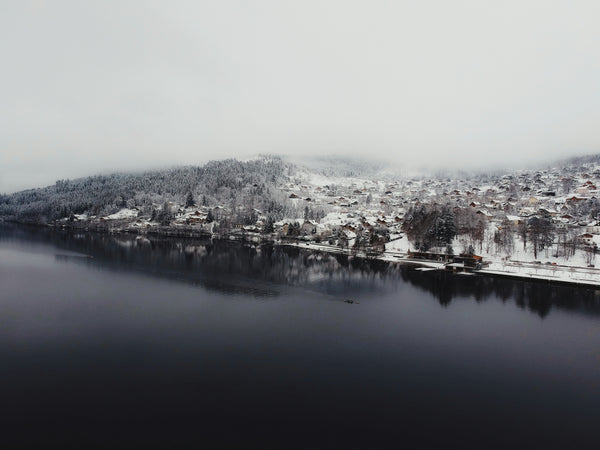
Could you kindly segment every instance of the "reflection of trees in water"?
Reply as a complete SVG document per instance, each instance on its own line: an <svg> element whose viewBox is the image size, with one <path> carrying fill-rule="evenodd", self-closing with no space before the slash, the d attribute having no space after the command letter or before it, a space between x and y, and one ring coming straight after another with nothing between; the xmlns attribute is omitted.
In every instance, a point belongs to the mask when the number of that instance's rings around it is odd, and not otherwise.
<svg viewBox="0 0 600 450"><path fill-rule="evenodd" d="M583 288L575 288L535 282L513 280L482 276L464 276L438 271L425 272L413 271L404 271L403 279L418 287L433 294L442 306L448 306L454 297L469 297L474 299L478 302L494 297L504 302L514 299L516 305L523 309L527 309L538 314L543 319L550 311L554 307L576 311L588 314L600 315L600 296L595 290Z"/></svg>
<svg viewBox="0 0 600 450"><path fill-rule="evenodd" d="M24 227L3 226L0 230L0 239L22 239L50 243L62 249L92 255L93 259L79 257L78 262L115 270L131 270L199 284L209 289L263 296L277 296L279 291L274 284L292 285L340 296L349 296L363 292L375 293L395 289L392 280L401 279L435 296L441 305L447 307L455 297L473 298L477 303L493 297L505 302L514 299L516 305L545 317L553 307L596 315L600 314L600 298L594 290L479 276L463 276L437 271L418 272L410 267L334 254L305 251L300 248L250 244L220 240L201 240L113 235L97 233L80 233Z"/></svg>

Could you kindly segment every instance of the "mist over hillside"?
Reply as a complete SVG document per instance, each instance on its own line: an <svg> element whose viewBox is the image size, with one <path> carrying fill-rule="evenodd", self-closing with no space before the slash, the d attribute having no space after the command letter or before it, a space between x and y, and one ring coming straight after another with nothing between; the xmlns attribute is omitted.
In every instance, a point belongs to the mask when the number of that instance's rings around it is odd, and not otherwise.
<svg viewBox="0 0 600 450"><path fill-rule="evenodd" d="M273 155L261 155L244 161L229 159L209 162L203 165L178 167L134 173L117 173L80 178L72 180L62 179L47 187L26 190L10 194L0 195L0 218L27 223L46 224L60 219L84 215L88 217L107 217L125 208L140 217L168 224L173 208L177 205L188 207L195 205L211 211L211 217L219 214L220 222L229 226L254 224L260 216L272 222L288 217L319 218L336 209L335 196L356 197L347 201L358 205L365 200L356 193L370 192L382 196L381 203L389 203L386 197L399 195L392 192L404 185L404 192L396 201L399 216L407 208L406 202L424 201L432 189L415 190L410 179L427 185L436 184L435 195L441 195L445 188L451 190L463 185L472 189L497 184L500 189L508 189L516 196L515 179L521 179L525 190L530 185L539 184L541 191L559 191L566 182L565 177L575 181L578 172L595 171L600 163L600 155L586 155L528 169L513 171L494 168L479 171L448 169L437 169L430 172L410 172L403 168L376 160L330 156L311 157L307 156L285 157ZM540 184L541 171L552 171L552 180ZM321 193L309 191L306 187L316 182L323 184ZM349 185L341 190L335 186L340 183ZM326 196L320 199L312 198L325 192ZM366 180L376 183L367 189ZM438 202L447 202L442 195Z"/></svg>
<svg viewBox="0 0 600 450"><path fill-rule="evenodd" d="M190 166L137 173L120 173L93 176L71 180L59 180L53 185L42 188L25 190L9 195L0 195L0 216L18 221L32 223L45 223L74 214L108 215L122 208L138 208L141 215L152 215L158 206L166 202L185 203L187 196L205 206L226 205L235 209L241 205L251 208L260 208L281 216L281 206L273 187L284 179L286 166L280 158L265 156L244 162L232 159L210 162L202 166Z"/></svg>
<svg viewBox="0 0 600 450"><path fill-rule="evenodd" d="M378 177L384 177L387 179L396 179L404 176L402 168L397 165L377 159L376 160L356 157L329 156L324 155L322 156L289 156L283 158L294 165L314 173L327 177L342 177L346 178L359 177L371 178Z"/></svg>
<svg viewBox="0 0 600 450"><path fill-rule="evenodd" d="M600 164L600 153L596 154L592 154L570 157L562 159L557 160L545 166L547 168L564 167L568 166L573 167L582 166L592 164Z"/></svg>

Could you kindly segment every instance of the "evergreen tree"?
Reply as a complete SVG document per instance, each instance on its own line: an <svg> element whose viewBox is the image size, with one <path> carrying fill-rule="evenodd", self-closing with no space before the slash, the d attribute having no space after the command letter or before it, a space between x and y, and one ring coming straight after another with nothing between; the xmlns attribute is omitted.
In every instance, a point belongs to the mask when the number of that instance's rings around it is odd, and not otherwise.
<svg viewBox="0 0 600 450"><path fill-rule="evenodd" d="M194 206L195 202L195 200L191 191L189 191L186 197L185 206L186 208Z"/></svg>
<svg viewBox="0 0 600 450"><path fill-rule="evenodd" d="M164 202L164 203L161 209L158 213L156 219L159 223L159 224L164 226L169 225L173 218L170 207L168 203L169 202Z"/></svg>
<svg viewBox="0 0 600 450"><path fill-rule="evenodd" d="M292 237L298 237L300 233L300 226L298 222L294 222L288 225L288 227L287 236Z"/></svg>
<svg viewBox="0 0 600 450"><path fill-rule="evenodd" d="M263 233L268 234L269 234L274 232L274 221L272 217L270 216L268 216L264 225L263 229Z"/></svg>

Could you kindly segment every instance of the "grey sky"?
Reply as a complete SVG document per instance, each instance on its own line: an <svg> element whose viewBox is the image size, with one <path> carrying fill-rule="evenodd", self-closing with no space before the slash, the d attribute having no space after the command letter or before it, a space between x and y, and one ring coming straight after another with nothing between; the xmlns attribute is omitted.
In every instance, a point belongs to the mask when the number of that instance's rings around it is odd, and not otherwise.
<svg viewBox="0 0 600 450"><path fill-rule="evenodd" d="M600 1L352 1L348 0L292 1L46 1L0 0L0 193L48 184L57 179L110 171L196 163L228 156L244 157L261 152L316 154L347 154L389 159L402 165L498 166L600 151Z"/></svg>

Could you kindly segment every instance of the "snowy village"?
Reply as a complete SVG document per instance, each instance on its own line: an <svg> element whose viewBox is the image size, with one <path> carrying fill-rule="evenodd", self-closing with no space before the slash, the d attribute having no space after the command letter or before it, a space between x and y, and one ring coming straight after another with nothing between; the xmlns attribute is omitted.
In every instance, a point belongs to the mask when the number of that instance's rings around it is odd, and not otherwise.
<svg viewBox="0 0 600 450"><path fill-rule="evenodd" d="M600 241L600 204L597 187L600 182L600 166L595 162L576 161L557 169L518 171L497 175L399 177L388 174L364 176L311 170L274 159L261 159L258 164L277 164L278 177L272 176L270 184L252 177L242 180L237 176L238 184L223 194L223 181L214 189L180 189L180 195L153 195L136 193L104 207L101 211L115 211L107 215L62 210L61 216L47 225L108 231L197 237L202 236L300 246L310 250L342 253L352 256L418 265L421 270L448 270L467 275L475 273L600 286L600 270L596 268L598 245ZM78 183L65 181L51 188L68 191L68 185ZM12 200L7 195L4 200L4 216Z"/></svg>

